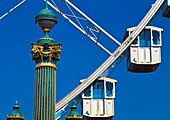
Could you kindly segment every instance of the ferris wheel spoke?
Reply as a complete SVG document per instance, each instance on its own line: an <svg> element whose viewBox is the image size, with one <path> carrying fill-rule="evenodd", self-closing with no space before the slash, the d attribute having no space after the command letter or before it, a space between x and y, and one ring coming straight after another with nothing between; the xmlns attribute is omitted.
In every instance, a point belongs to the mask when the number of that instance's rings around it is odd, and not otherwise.
<svg viewBox="0 0 170 120"><path fill-rule="evenodd" d="M22 0L22 1L12 8L7 12L2 15L1 17L0 15L0 21L2 19L14 10L24 3L26 0Z"/></svg>

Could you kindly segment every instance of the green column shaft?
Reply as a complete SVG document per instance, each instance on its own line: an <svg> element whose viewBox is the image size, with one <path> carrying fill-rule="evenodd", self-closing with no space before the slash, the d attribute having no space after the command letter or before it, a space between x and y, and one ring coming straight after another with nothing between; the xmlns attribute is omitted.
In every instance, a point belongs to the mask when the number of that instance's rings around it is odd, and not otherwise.
<svg viewBox="0 0 170 120"><path fill-rule="evenodd" d="M55 112L56 94L56 68L47 66L44 66L36 68L35 92L34 97L34 103L35 101L34 108L34 120L55 120Z"/></svg>

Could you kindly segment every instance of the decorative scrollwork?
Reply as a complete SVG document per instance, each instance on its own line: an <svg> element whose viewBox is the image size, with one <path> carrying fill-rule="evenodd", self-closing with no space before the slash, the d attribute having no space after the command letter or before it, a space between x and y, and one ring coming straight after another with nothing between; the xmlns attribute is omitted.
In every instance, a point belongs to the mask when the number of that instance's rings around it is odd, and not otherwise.
<svg viewBox="0 0 170 120"><path fill-rule="evenodd" d="M61 45L62 44L51 44L53 45L46 44L40 45L36 44L32 44L32 59L36 61L36 63L45 62L55 62L60 59Z"/></svg>

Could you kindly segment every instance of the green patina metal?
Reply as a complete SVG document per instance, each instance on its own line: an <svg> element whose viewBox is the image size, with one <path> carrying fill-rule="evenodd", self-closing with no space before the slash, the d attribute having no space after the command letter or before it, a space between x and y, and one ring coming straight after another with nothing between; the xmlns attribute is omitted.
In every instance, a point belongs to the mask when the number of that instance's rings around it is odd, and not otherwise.
<svg viewBox="0 0 170 120"><path fill-rule="evenodd" d="M54 15L52 11L47 8L46 8L42 10L41 10L39 14L35 17L35 24L38 20L45 19L52 20L56 22L57 24L58 20L57 16Z"/></svg>
<svg viewBox="0 0 170 120"><path fill-rule="evenodd" d="M46 18L50 19L50 18L56 21L57 21L57 17L54 15L52 11L47 8L44 8L44 9L40 11L40 13L36 16L35 20L39 19L40 18Z"/></svg>
<svg viewBox="0 0 170 120"><path fill-rule="evenodd" d="M46 0L45 4L45 8L48 9L48 3L47 5L48 0Z"/></svg>
<svg viewBox="0 0 170 120"><path fill-rule="evenodd" d="M35 114L34 119L36 120L40 120L38 119L42 118L42 120L55 120L55 97L54 99L56 92L55 94L56 74L56 69L49 67L40 67L36 69L36 79L38 84L36 84L37 91L35 91L35 96L40 96L35 99L36 104L34 108L35 108Z"/></svg>
<svg viewBox="0 0 170 120"><path fill-rule="evenodd" d="M11 114L6 116L7 120L11 120L15 119L20 120L24 120L24 115L23 117L19 111L19 107L20 108L18 104L18 101L15 102L17 103L13 106L13 110Z"/></svg>
<svg viewBox="0 0 170 120"><path fill-rule="evenodd" d="M43 30L44 34L44 36L36 41L36 43L32 43L31 46L32 52L31 50L32 55L32 59L35 60L36 66L36 79L34 103L34 120L55 120L55 113L56 93L56 61L59 61L60 57L61 48L61 44L57 43L56 42L55 40L49 37L49 33L52 28L57 24L57 18L53 13L52 11L48 9L47 2L46 0L45 8L35 17L35 23Z"/></svg>
<svg viewBox="0 0 170 120"><path fill-rule="evenodd" d="M55 64L59 59L61 57L59 56L61 49L61 44L57 44L55 40L49 37L49 34L48 34L52 28L53 28L56 23L57 25L57 18L53 13L52 11L48 9L47 2L46 0L45 8L35 17L35 23L42 29L44 33L44 37L37 40L37 42L31 44L32 48L32 59L35 60L36 63L46 62L50 62Z"/></svg>
<svg viewBox="0 0 170 120"><path fill-rule="evenodd" d="M44 35L44 37L37 40L35 44L37 43L42 45L43 43L52 44L56 44L56 41L54 39L50 38L49 39L48 33L43 33L48 35Z"/></svg>
<svg viewBox="0 0 170 120"><path fill-rule="evenodd" d="M77 112L77 107L75 106L71 106L70 109L71 109L70 113L66 116L66 120L82 120L82 116Z"/></svg>
<svg viewBox="0 0 170 120"><path fill-rule="evenodd" d="M35 18L35 23L43 30L44 34L43 38L39 39L38 42L41 43L49 43L47 42L52 43L54 43L54 40L53 39L49 39L49 34L50 30L54 27L55 23L56 25L58 21L56 14L55 16L52 11L48 9L47 1L46 0L45 8L42 10L41 11Z"/></svg>
<svg viewBox="0 0 170 120"><path fill-rule="evenodd" d="M37 40L35 44L37 43L41 43L39 44L43 43L52 44L56 44L56 41L54 39L50 38L48 32L44 32L44 36L41 38Z"/></svg>
<svg viewBox="0 0 170 120"><path fill-rule="evenodd" d="M49 34L48 33L50 32L44 32L44 37L42 38L49 38Z"/></svg>

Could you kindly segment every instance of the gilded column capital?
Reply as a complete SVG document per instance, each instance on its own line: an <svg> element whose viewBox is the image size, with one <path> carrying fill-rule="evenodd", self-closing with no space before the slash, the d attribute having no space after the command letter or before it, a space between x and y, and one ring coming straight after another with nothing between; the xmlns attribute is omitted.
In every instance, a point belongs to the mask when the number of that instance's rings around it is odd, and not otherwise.
<svg viewBox="0 0 170 120"><path fill-rule="evenodd" d="M42 43L43 44L37 43L32 43L32 51L31 49L32 53L31 51L32 55L32 59L35 60L36 64L43 63L54 63L55 65L56 61L59 61L60 57L61 48L61 44L56 44Z"/></svg>

